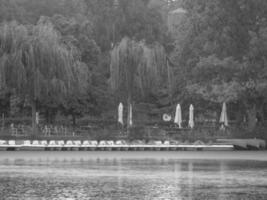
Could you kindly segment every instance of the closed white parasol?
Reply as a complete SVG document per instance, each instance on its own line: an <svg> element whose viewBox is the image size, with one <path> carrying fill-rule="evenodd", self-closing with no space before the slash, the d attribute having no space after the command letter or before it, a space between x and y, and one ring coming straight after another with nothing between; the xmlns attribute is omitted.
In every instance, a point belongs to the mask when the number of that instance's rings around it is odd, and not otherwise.
<svg viewBox="0 0 267 200"><path fill-rule="evenodd" d="M228 126L228 122L227 113L226 104L224 101L221 114L220 119L220 123L225 126Z"/></svg>
<svg viewBox="0 0 267 200"><path fill-rule="evenodd" d="M123 125L123 105L121 102L118 107L118 122Z"/></svg>
<svg viewBox="0 0 267 200"><path fill-rule="evenodd" d="M132 104L128 105L130 106L129 111L129 125L132 126L133 125L132 114Z"/></svg>
<svg viewBox="0 0 267 200"><path fill-rule="evenodd" d="M194 126L194 108L192 104L191 103L189 110L189 119L188 126L191 128L195 127Z"/></svg>
<svg viewBox="0 0 267 200"><path fill-rule="evenodd" d="M175 123L180 127L178 128L182 128L182 116L180 104L177 104L176 109L174 123Z"/></svg>

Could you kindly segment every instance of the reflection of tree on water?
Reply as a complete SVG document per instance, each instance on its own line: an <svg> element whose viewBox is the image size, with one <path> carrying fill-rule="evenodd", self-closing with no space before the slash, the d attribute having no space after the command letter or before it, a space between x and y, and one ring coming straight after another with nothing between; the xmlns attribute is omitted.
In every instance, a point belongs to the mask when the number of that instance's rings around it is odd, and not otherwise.
<svg viewBox="0 0 267 200"><path fill-rule="evenodd" d="M218 191L218 198L219 200L221 199L225 199L225 195L226 191L225 192L226 182L225 175L226 175L225 173L226 169L226 165L224 161L222 161L221 160L219 169L220 171L219 170L220 176L220 181Z"/></svg>
<svg viewBox="0 0 267 200"><path fill-rule="evenodd" d="M174 170L175 186L175 190L174 190L176 194L175 195L176 199L181 199L182 196L181 191L182 193L181 188L181 182L182 178L181 169L182 171L181 167L181 163L175 163L174 166Z"/></svg>
<svg viewBox="0 0 267 200"><path fill-rule="evenodd" d="M117 180L118 186L118 193L121 194L122 194L123 187L122 174L121 163L121 159L118 159L118 162L116 162L117 168L117 176L118 182ZM115 160L117 161L116 158Z"/></svg>
<svg viewBox="0 0 267 200"><path fill-rule="evenodd" d="M193 188L194 190L193 185L193 164L194 163L190 162L188 164L188 197L187 199L191 200L193 196Z"/></svg>

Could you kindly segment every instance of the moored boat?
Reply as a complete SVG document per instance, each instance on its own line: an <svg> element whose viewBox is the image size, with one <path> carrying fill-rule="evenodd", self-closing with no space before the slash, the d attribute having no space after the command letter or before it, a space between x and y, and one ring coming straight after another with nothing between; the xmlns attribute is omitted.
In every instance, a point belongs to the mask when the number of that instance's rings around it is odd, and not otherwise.
<svg viewBox="0 0 267 200"><path fill-rule="evenodd" d="M130 150L139 151L144 151L146 146L145 142L141 140L135 140L131 142L130 146Z"/></svg>
<svg viewBox="0 0 267 200"><path fill-rule="evenodd" d="M82 144L80 140L75 140L74 142L73 140L73 145L72 150L78 151L81 150L81 144Z"/></svg>
<svg viewBox="0 0 267 200"><path fill-rule="evenodd" d="M162 142L160 141L150 140L147 144L145 148L145 150L154 150L159 151L161 148Z"/></svg>
<svg viewBox="0 0 267 200"><path fill-rule="evenodd" d="M32 143L32 145L31 145L33 149L39 151L44 150L47 144L47 141L46 143L41 141L35 140L33 140Z"/></svg>
<svg viewBox="0 0 267 200"><path fill-rule="evenodd" d="M265 149L266 145L265 146L265 141L260 139L217 139L216 141L220 144L230 144L234 145L236 151L237 150L256 150Z"/></svg>
<svg viewBox="0 0 267 200"><path fill-rule="evenodd" d="M162 146L162 150L168 151L170 146L170 141L167 140L163 142Z"/></svg>
<svg viewBox="0 0 267 200"><path fill-rule="evenodd" d="M106 148L105 149L109 151L112 151L113 147L115 150L114 145L114 141L110 140L109 140L107 141L106 142Z"/></svg>
<svg viewBox="0 0 267 200"><path fill-rule="evenodd" d="M63 145L62 150L70 150L79 151L81 147L81 141L79 140L71 141L73 140L69 140L66 142L67 143Z"/></svg>
<svg viewBox="0 0 267 200"><path fill-rule="evenodd" d="M177 146L180 144L181 144L181 142L176 140L173 140L169 141L169 150L174 151L176 151L178 148L178 150L182 150L183 149Z"/></svg>
<svg viewBox="0 0 267 200"><path fill-rule="evenodd" d="M16 144L16 141L14 140L8 140L8 145L6 150L11 150L12 151L16 150L20 150L21 146L20 144Z"/></svg>
<svg viewBox="0 0 267 200"><path fill-rule="evenodd" d="M64 145L64 141L62 140L57 141L53 140L51 140L47 146L47 147L50 151L51 150L57 151L55 150L61 150Z"/></svg>
<svg viewBox="0 0 267 200"><path fill-rule="evenodd" d="M8 145L6 140L0 140L0 151L4 151L7 150Z"/></svg>
<svg viewBox="0 0 267 200"><path fill-rule="evenodd" d="M88 140L84 140L82 143L81 148L83 150L88 150L88 149L90 146L90 144Z"/></svg>
<svg viewBox="0 0 267 200"><path fill-rule="evenodd" d="M22 146L21 144L20 150L24 150L25 151L29 150L33 150L31 145L31 141L29 140L24 140Z"/></svg>
<svg viewBox="0 0 267 200"><path fill-rule="evenodd" d="M128 151L129 147L129 144L124 140L120 140L116 141L115 145L118 146L118 150L124 151Z"/></svg>
<svg viewBox="0 0 267 200"><path fill-rule="evenodd" d="M62 148L63 151L72 150L73 145L73 141L71 140L70 140L66 141L66 142Z"/></svg>
<svg viewBox="0 0 267 200"><path fill-rule="evenodd" d="M104 151L106 146L107 142L106 140L101 140L98 145L97 148L99 150L100 150Z"/></svg>
<svg viewBox="0 0 267 200"><path fill-rule="evenodd" d="M89 146L88 150L92 150L92 151L97 149L98 143L96 140L91 140L89 141L90 147Z"/></svg>

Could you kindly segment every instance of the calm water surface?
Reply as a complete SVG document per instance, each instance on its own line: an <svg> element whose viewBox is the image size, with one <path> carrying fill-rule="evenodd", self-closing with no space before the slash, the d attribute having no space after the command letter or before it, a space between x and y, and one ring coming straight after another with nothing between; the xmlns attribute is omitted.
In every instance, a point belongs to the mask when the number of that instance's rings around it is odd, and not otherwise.
<svg viewBox="0 0 267 200"><path fill-rule="evenodd" d="M34 200L45 199L95 199L99 200L106 199L123 199L127 200L132 199L174 199L178 200L183 199L208 199L212 200L219 199L244 199L267 200L267 152L262 152L0 152L0 199L6 200L17 199L23 200L26 199Z"/></svg>

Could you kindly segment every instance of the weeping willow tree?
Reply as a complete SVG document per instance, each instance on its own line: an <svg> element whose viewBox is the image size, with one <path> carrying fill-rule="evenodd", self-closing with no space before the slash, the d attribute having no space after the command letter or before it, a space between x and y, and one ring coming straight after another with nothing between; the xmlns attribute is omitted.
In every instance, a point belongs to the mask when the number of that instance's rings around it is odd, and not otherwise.
<svg viewBox="0 0 267 200"><path fill-rule="evenodd" d="M77 75L83 73L79 70L77 70L77 59L79 58L77 50L70 43L62 42L61 37L54 29L51 23L40 20L36 26L31 26L27 27L23 25L19 25L15 22L7 23L0 26L0 73L1 71L0 81L2 88L4 88L15 91L15 93L29 100L32 108L32 121L33 131L36 131L36 123L35 116L37 103L50 96L60 101L73 90L77 89L74 83L78 80Z"/></svg>
<svg viewBox="0 0 267 200"><path fill-rule="evenodd" d="M152 45L148 46L143 42L137 42L128 38L124 38L117 46L115 46L111 52L111 59L110 72L111 76L110 81L111 87L116 94L119 99L127 99L128 109L129 112L129 105L132 104L133 99L133 95L139 95L139 94L143 97L151 93L154 93L158 87L164 84L164 79L168 78L167 68L166 63L166 55L164 49L160 44L156 43ZM129 122L129 114L128 116L128 124Z"/></svg>

